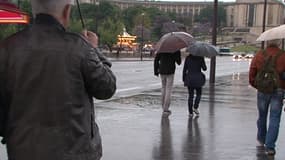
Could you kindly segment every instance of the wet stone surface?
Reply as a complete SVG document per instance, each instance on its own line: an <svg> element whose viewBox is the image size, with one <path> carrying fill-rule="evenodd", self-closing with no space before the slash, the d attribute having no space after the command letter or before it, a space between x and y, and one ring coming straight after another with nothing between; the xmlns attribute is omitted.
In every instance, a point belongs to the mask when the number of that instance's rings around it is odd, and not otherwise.
<svg viewBox="0 0 285 160"><path fill-rule="evenodd" d="M188 96L187 89L183 86L176 86L173 91L171 106L172 114L168 117L162 116L160 102L160 89L144 92L139 95L117 99L111 101L101 102L96 104L97 109L96 112L97 119L101 132L103 144L103 160L206 160L268 160L270 159L281 160L285 159L284 149L285 145L285 140L284 117L282 117L280 128L280 132L277 144L277 153L275 157L270 157L266 156L263 149L256 146L256 121L257 117L256 100L256 90L249 86L247 74L236 75L217 78L215 88L211 88L208 84L205 85L200 105L200 116L189 117L187 109L187 100Z"/></svg>

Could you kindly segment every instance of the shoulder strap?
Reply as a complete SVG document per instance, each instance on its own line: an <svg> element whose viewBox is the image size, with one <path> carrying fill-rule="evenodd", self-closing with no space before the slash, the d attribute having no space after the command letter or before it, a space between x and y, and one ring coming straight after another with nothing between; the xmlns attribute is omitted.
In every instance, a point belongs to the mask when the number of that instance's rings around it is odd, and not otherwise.
<svg viewBox="0 0 285 160"><path fill-rule="evenodd" d="M282 50L280 50L280 52L279 50L275 56L273 56L274 66L278 58L282 55L284 51Z"/></svg>
<svg viewBox="0 0 285 160"><path fill-rule="evenodd" d="M275 67L277 59L282 55L284 51L282 50L280 50L277 52L278 53L272 56L267 54L266 50L263 50L262 53L264 56L265 63L270 63L268 62L273 61L273 66Z"/></svg>
<svg viewBox="0 0 285 160"><path fill-rule="evenodd" d="M266 48L265 50L261 50L264 58L264 66L266 66L271 62L272 58L272 56L268 55L266 51Z"/></svg>

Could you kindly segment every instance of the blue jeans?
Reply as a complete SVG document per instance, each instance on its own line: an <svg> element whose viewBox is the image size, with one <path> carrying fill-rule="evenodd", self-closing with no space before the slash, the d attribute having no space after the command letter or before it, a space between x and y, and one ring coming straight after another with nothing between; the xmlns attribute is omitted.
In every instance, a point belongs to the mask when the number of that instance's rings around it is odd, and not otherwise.
<svg viewBox="0 0 285 160"><path fill-rule="evenodd" d="M257 139L261 142L265 144L267 148L271 149L275 149L275 144L278 136L279 130L280 120L282 111L283 101L284 91L281 89L277 89L276 91L271 94L266 94L259 92L258 91L257 98L257 104L259 116L258 115L257 126L257 130L258 128L257 135ZM269 117L269 126L267 129L267 123L268 109L270 114Z"/></svg>

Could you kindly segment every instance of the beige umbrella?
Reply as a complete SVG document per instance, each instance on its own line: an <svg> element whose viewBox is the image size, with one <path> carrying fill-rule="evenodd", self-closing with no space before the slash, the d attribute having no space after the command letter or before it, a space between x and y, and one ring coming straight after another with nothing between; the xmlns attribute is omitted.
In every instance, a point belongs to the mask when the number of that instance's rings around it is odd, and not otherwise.
<svg viewBox="0 0 285 160"><path fill-rule="evenodd" d="M285 37L285 25L280 25L282 26L275 27L268 30L264 32L258 37L256 41L266 41L280 39L284 39Z"/></svg>
<svg viewBox="0 0 285 160"><path fill-rule="evenodd" d="M163 35L157 43L155 47L157 53L172 53L181 49L189 46L195 42L195 40L193 36L185 32L170 32L172 33L168 33L164 35Z"/></svg>

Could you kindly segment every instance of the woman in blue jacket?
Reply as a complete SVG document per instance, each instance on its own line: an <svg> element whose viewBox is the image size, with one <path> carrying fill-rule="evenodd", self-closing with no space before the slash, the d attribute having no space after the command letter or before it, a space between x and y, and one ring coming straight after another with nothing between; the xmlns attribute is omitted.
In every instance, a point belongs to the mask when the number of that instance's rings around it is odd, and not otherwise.
<svg viewBox="0 0 285 160"><path fill-rule="evenodd" d="M207 70L207 67L205 63L204 57L194 56L190 54L186 59L184 64L183 71L183 79L184 85L188 87L188 91L189 95L188 100L188 105L189 115L192 116L193 114L193 110L196 115L199 115L199 110L198 110L202 92L202 87L205 83L206 79L204 73L203 75L202 70L205 71ZM193 104L194 96L194 90L196 93L196 95L194 103Z"/></svg>

